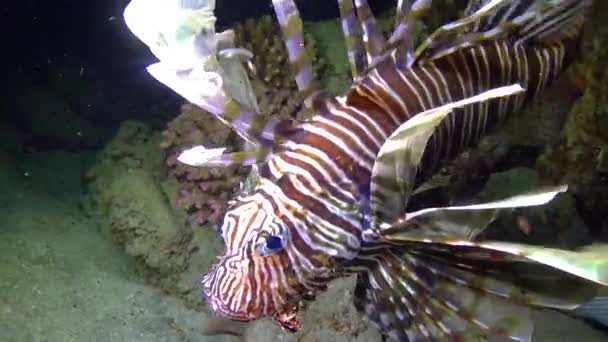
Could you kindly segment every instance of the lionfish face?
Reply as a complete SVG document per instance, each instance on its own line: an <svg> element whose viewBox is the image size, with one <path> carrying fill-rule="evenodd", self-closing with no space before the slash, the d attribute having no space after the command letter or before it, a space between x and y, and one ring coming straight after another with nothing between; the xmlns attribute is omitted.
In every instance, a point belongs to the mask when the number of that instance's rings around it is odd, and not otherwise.
<svg viewBox="0 0 608 342"><path fill-rule="evenodd" d="M221 230L222 237L225 243L225 251L219 260L203 278L202 285L205 298L212 311L217 314L233 320L248 321L264 317L271 317L286 329L294 331L300 327L295 317L297 304L314 286L306 285L313 276L309 271L310 265L302 267L303 260L298 260L303 256L295 250L294 235L287 225L275 213L277 206L276 200L262 192L258 191L249 196L237 199L234 207L226 213Z"/></svg>

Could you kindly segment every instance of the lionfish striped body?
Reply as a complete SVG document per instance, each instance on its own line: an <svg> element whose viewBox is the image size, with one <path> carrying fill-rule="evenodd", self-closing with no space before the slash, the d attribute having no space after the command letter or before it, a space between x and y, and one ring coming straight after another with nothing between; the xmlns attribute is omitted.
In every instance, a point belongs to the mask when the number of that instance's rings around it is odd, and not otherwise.
<svg viewBox="0 0 608 342"><path fill-rule="evenodd" d="M512 302L553 307L560 306L534 290L517 292L524 276L513 282L499 275L515 271L504 264L494 265L478 251L427 240L403 242L384 238L378 234L382 224L395 222L404 216L408 198L399 197L401 184L397 179L374 180L374 167L382 146L399 127L420 113L500 87L518 83L526 90L522 93L463 106L442 120L429 139L415 174L417 185L432 176L442 164L498 126L509 114L519 110L554 80L574 57L583 20L590 1L492 1L471 1L464 17L476 20L457 35L426 41L425 49L413 52L406 36L429 1L399 1L397 30L387 43L375 27L375 21L365 1L338 0L353 73L357 76L349 92L343 97L327 98L315 93L315 85L307 75L306 58L293 49L302 35L289 20L297 17L294 3L286 0L274 0L275 9L284 30L291 59L299 72L298 83L301 90L313 94L308 104L316 115L306 122L278 124L274 132L278 139L259 170L260 180L254 190L237 198L227 212L221 231L226 247L224 254L202 281L205 297L214 312L235 320L250 320L270 316L291 331L298 328L295 312L299 300L326 287L330 280L353 273L358 275L357 304L390 339L398 341L469 337L473 332L496 333L523 339L530 334L525 325L514 324L523 309ZM504 3L490 15L474 17L482 8ZM558 273L553 279L566 279L580 285L573 275ZM550 9L539 15L542 5ZM355 25L358 18L361 23L359 30Z"/></svg>

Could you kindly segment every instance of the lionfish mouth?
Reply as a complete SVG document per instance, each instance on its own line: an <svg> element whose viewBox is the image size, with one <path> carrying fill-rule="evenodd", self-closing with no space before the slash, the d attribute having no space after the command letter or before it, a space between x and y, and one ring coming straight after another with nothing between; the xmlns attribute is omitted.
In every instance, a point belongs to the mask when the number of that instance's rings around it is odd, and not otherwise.
<svg viewBox="0 0 608 342"><path fill-rule="evenodd" d="M218 296L214 292L211 284L213 283L213 273L211 272L204 276L201 282L203 291L203 297L211 312L220 317L236 321L246 322L255 320L261 317L260 312L257 313L249 311L236 311L232 309ZM301 327L301 323L297 316L297 306L293 306L271 315L272 320L284 329L290 332L297 332Z"/></svg>
<svg viewBox="0 0 608 342"><path fill-rule="evenodd" d="M302 326L302 325L297 316L297 308L295 307L290 310L288 310L280 314L275 315L272 319L284 329L290 332L294 333L298 331Z"/></svg>

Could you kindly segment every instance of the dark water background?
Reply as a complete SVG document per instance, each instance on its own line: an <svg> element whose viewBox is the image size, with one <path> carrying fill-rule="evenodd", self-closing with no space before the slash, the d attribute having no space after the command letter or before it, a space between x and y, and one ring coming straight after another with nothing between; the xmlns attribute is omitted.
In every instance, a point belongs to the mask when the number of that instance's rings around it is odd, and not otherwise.
<svg viewBox="0 0 608 342"><path fill-rule="evenodd" d="M1 58L8 77L4 76L4 83L2 119L13 121L18 108L13 102L15 96L29 86L45 84L55 75L69 69L83 70L82 76L92 88L90 92L103 92L109 99L91 104L96 107L92 120L102 128L113 128L127 118L136 118L160 127L175 113L181 100L175 95L150 77L143 67L155 61L148 48L129 32L122 19L122 12L128 1L124 0L86 1L63 0L53 1L29 1L3 2L0 9L0 23L3 36ZM272 13L271 0L219 0L217 4L218 30L227 27L237 21ZM337 7L335 1L317 0L297 1L304 20L320 20L338 16ZM384 0L371 2L375 10L387 8L392 1ZM51 142L45 141L38 146L53 146ZM28 82L24 82L23 74L27 75ZM26 131L27 126L17 120Z"/></svg>

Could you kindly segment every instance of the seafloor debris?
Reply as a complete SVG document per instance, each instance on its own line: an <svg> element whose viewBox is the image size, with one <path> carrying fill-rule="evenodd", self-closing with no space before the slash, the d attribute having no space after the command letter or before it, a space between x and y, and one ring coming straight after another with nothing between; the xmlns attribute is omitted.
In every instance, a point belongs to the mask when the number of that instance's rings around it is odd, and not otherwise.
<svg viewBox="0 0 608 342"><path fill-rule="evenodd" d="M237 147L243 142L229 128L214 117L196 106L185 104L182 108L180 114L168 124L168 128L164 131L161 146L165 152L169 173L177 179L179 183L177 204L188 212L191 223L196 225L215 224L221 219L227 201L247 175L249 169L236 167L222 168L198 168L185 165L177 161L177 156L185 149L198 145L209 147L231 146ZM272 17L266 16L259 19L247 19L244 23L235 25L236 46L243 47L253 52L255 69L250 76L261 114L269 116L303 118L308 115L302 104L303 99L297 90L281 35L280 28ZM307 46L312 56L317 55L314 42L310 35L305 35ZM313 57L315 76L322 71L324 64L323 60Z"/></svg>

